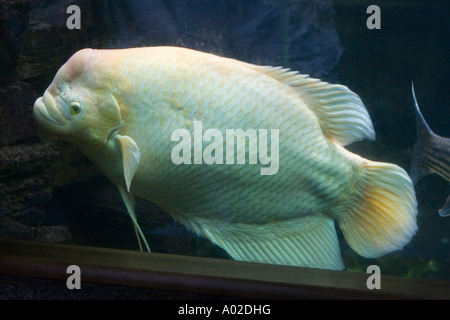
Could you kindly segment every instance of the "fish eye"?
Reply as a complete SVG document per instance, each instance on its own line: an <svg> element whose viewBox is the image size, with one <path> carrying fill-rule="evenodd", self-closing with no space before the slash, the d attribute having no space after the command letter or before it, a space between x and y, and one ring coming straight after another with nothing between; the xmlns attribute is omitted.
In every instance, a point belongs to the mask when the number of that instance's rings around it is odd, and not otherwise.
<svg viewBox="0 0 450 320"><path fill-rule="evenodd" d="M70 103L70 110L72 114L72 115L76 115L80 113L81 111L81 107L79 102L75 101L74 101Z"/></svg>

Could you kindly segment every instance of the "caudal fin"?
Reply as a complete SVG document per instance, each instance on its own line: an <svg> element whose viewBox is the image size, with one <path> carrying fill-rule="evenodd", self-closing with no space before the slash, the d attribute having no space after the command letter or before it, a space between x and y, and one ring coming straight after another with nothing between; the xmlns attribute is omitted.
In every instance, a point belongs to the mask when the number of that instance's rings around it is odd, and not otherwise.
<svg viewBox="0 0 450 320"><path fill-rule="evenodd" d="M417 134L417 138L416 142L414 146L413 154L411 166L411 171L410 175L413 182L415 184L422 178L432 173L432 163L434 162L429 160L433 158L431 157L430 151L434 134L428 125L421 112L415 95L414 87L412 83L412 93L414 101L415 107L416 120Z"/></svg>
<svg viewBox="0 0 450 320"><path fill-rule="evenodd" d="M416 219L417 213L417 203L412 182L407 173L401 168L393 164L376 162L361 159L363 167L363 182L354 202L351 206L350 211L338 216L337 220L347 242L359 254L368 258L374 258L402 248L409 243L417 229Z"/></svg>

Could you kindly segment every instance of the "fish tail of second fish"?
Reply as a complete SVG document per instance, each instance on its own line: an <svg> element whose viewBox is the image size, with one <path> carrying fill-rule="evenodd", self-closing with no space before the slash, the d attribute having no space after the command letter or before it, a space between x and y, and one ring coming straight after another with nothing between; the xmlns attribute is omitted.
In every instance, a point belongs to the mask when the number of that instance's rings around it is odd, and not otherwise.
<svg viewBox="0 0 450 320"><path fill-rule="evenodd" d="M396 250L402 249L411 239L417 230L417 202L413 185L411 179L405 170L395 164L371 161L352 154L352 156L357 157L362 169L361 184L349 206L346 211L339 214L336 218L345 238L353 250L367 258L376 258Z"/></svg>
<svg viewBox="0 0 450 320"><path fill-rule="evenodd" d="M415 185L421 178L432 173L433 171L433 163L437 161L431 161L434 159L433 154L435 150L433 150L433 140L435 140L435 135L431 129L430 129L421 112L418 104L416 98L414 90L414 86L412 83L412 93L414 101L416 118L417 134L417 140L414 146L411 168L411 177Z"/></svg>
<svg viewBox="0 0 450 320"><path fill-rule="evenodd" d="M449 196L446 201L443 207L438 211L440 216L443 217L445 217L450 216L450 196Z"/></svg>
<svg viewBox="0 0 450 320"><path fill-rule="evenodd" d="M449 161L450 147L450 139L437 135L431 130L421 112L416 98L413 83L412 85L412 93L415 107L417 134L417 139L414 145L411 167L411 177L414 184L427 175L434 173L438 174L448 181L450 181ZM439 215L443 217L450 216L450 197L449 195L444 205L439 211Z"/></svg>

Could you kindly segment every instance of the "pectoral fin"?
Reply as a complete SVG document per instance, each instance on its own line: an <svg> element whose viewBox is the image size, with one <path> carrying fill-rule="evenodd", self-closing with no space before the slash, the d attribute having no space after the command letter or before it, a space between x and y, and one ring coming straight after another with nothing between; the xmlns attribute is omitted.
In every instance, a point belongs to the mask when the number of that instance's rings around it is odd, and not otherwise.
<svg viewBox="0 0 450 320"><path fill-rule="evenodd" d="M118 134L114 137L121 151L123 163L124 176L126 184L127 190L129 193L132 181L132 180L137 169L140 161L140 152L139 148L133 139L128 136L123 136Z"/></svg>
<svg viewBox="0 0 450 320"><path fill-rule="evenodd" d="M142 247L139 236L141 237L148 252L150 252L150 249L144 234L143 233L137 221L137 220L134 209L135 203L133 195L125 190L123 187L119 186L118 187L121 195L129 215L133 223L135 230L140 249L140 251L142 251Z"/></svg>

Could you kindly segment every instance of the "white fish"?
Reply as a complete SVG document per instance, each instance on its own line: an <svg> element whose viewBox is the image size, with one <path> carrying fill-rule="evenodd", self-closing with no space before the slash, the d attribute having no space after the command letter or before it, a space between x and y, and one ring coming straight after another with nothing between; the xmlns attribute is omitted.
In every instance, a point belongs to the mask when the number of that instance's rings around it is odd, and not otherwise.
<svg viewBox="0 0 450 320"><path fill-rule="evenodd" d="M401 248L408 243L417 229L416 221L417 205L413 186L407 173L397 165L369 161L349 152L341 146L366 138L374 139L375 134L369 115L359 97L345 86L328 84L285 69L259 66L183 48L169 47L151 47L116 50L80 50L60 69L44 95L36 101L33 112L36 123L45 135L74 143L118 186L131 218L146 243L135 217L133 195L152 201L192 231L207 238L225 250L236 260L332 269L344 269L334 222L338 223L347 242L356 252L365 257L377 257ZM279 145L268 139L266 149L259 136L258 160L263 150L278 150L278 170L268 174L261 174L264 163L224 164L195 164L195 158L202 159L209 145L210 155L223 150L223 157L236 151L226 144L222 150L205 135L207 128L225 134L227 129L279 130ZM202 144L191 145L192 164L175 164L171 157L172 151L186 136L172 142L174 130L185 129L195 140L194 126L197 122L202 124Z"/></svg>

